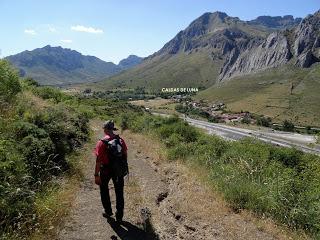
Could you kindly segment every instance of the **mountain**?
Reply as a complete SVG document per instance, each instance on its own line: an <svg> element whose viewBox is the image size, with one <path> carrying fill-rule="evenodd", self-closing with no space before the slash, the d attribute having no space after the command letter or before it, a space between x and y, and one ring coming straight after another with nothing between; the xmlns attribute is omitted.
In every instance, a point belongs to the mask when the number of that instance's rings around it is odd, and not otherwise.
<svg viewBox="0 0 320 240"><path fill-rule="evenodd" d="M94 56L86 56L74 50L62 48L63 47L52 47L48 45L42 48L38 48L31 51L25 51L18 54L7 57L5 58L19 69L22 76L30 76L43 85L62 85L78 83L96 82L120 72L133 66L137 63L137 56L133 58L136 62L130 60L130 56L125 67L123 66L117 65L111 62L105 62Z"/></svg>
<svg viewBox="0 0 320 240"><path fill-rule="evenodd" d="M231 17L222 12L206 13L195 20L185 29L181 31L158 51L143 60L138 66L106 79L95 86L99 89L117 87L132 87L143 86L158 93L164 87L206 87L195 98L210 101L208 102L224 101L230 110L237 111L245 110L273 117L275 121L289 119L298 124L320 126L320 94L320 49L320 10L302 20L291 17L259 17L252 21L243 21L236 17Z"/></svg>
<svg viewBox="0 0 320 240"><path fill-rule="evenodd" d="M243 21L236 17L231 17L222 12L215 12L213 13L206 13L196 19L185 29L181 31L158 51L143 60L139 66L106 79L101 85L106 87L115 86L119 87L126 86L145 86L152 89L158 89L164 87L207 87L236 76L253 73L257 71L279 66L288 62L292 59L291 46L291 37L293 33L304 21L299 18L293 18L292 16L276 17L263 16L251 21ZM315 59L308 54L304 58L301 54L296 56L304 66L310 65ZM310 63L305 63L308 59ZM305 62L303 58L307 59Z"/></svg>
<svg viewBox="0 0 320 240"><path fill-rule="evenodd" d="M143 58L141 57L139 57L135 55L130 55L125 59L121 60L118 65L120 67L124 70L134 67L137 65L138 65L142 62Z"/></svg>
<svg viewBox="0 0 320 240"><path fill-rule="evenodd" d="M220 74L219 79L221 80L252 73L266 69L281 66L290 62L292 60L297 67L307 68L320 60L320 34L319 30L320 24L320 10L313 15L311 15L302 20L300 24L294 28L272 33L265 39L258 41L250 40L246 46L234 48L226 60Z"/></svg>
<svg viewBox="0 0 320 240"><path fill-rule="evenodd" d="M223 101L228 105L228 109L232 111L239 111L243 110L272 117L274 122L281 122L287 119L299 125L306 125L320 126L320 94L320 31L320 11L317 12L304 18L296 27L271 33L266 38L254 43L251 42L243 48L235 48L227 58L220 72L218 79L218 83L199 93L195 98L205 100L210 102Z"/></svg>
<svg viewBox="0 0 320 240"><path fill-rule="evenodd" d="M254 25L258 25L263 26L268 28L277 29L283 29L297 26L302 20L302 18L295 18L291 15L288 15L284 16L278 16L274 17L270 16L260 16L253 20L249 21L246 22L249 24Z"/></svg>

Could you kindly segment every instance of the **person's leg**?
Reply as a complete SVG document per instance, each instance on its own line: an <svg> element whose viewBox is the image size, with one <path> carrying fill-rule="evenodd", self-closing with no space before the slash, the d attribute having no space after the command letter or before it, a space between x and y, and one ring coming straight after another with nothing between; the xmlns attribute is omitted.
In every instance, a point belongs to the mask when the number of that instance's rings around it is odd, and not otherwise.
<svg viewBox="0 0 320 240"><path fill-rule="evenodd" d="M114 177L112 178L114 185L116 197L116 210L117 208L116 216L117 220L119 220L121 221L123 217L124 205L124 192L123 194L124 188L124 178L122 177Z"/></svg>
<svg viewBox="0 0 320 240"><path fill-rule="evenodd" d="M105 210L105 213L110 216L112 215L112 210L110 198L108 185L111 178L110 176L106 176L102 175L101 178L100 192L101 200L103 206Z"/></svg>

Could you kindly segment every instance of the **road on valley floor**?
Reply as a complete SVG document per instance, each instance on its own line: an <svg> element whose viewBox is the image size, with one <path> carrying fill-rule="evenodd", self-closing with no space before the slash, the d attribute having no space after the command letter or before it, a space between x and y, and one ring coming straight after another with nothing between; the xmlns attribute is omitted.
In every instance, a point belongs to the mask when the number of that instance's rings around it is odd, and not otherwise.
<svg viewBox="0 0 320 240"><path fill-rule="evenodd" d="M320 155L320 145L315 144L316 141L314 136L295 133L284 132L280 131L271 130L252 130L236 127L226 125L217 123L212 123L205 121L201 120L197 120L189 117L181 117L191 125L204 129L210 134L214 134L222 137L229 140L239 140L248 137L253 137L265 142L280 146L287 147L293 147L306 152L315 154ZM170 115L158 113L154 113L154 114L166 117ZM315 145L312 147L307 145L310 144Z"/></svg>

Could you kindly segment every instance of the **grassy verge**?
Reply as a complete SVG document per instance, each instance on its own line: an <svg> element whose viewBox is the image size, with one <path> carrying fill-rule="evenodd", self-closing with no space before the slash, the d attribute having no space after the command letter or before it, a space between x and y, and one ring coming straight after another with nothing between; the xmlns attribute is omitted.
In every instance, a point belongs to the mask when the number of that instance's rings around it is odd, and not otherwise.
<svg viewBox="0 0 320 240"><path fill-rule="evenodd" d="M83 146L84 147L73 153L68 159L75 165L70 171L66 172L59 182L56 183L37 196L35 203L36 207L36 213L38 217L38 221L34 230L30 237L33 240L37 240L56 237L57 230L63 223L64 218L70 213L79 185L83 178L83 172L86 166L94 144L93 140L91 140Z"/></svg>
<svg viewBox="0 0 320 240"><path fill-rule="evenodd" d="M72 157L83 145L89 138L88 116L61 102L57 103L45 101L29 92L24 86L20 86L20 82L15 72L6 63L4 69L0 69L2 86L7 88L3 95L14 91L12 89L19 89L9 98L2 98L0 102L1 115L0 124L0 239L25 239L34 232L42 228L43 219L50 219L48 213L58 211L60 206L54 207L51 202L58 201L53 198L59 198L58 190L61 180L64 176L77 170L77 163ZM9 80L6 84L7 75L16 80L13 85ZM51 207L42 208L46 204Z"/></svg>
<svg viewBox="0 0 320 240"><path fill-rule="evenodd" d="M69 96L54 88L38 86L36 82L31 79L22 80L7 62L0 60L0 190L0 239L26 239L35 233L40 234L45 233L50 234L64 215L68 212L68 207L74 191L73 185L79 177L80 158L77 154L89 139L89 120L97 116L105 117L114 117L121 113L139 110L139 108L126 104L122 101L116 100L106 100L94 98L88 98L81 96Z"/></svg>
<svg viewBox="0 0 320 240"><path fill-rule="evenodd" d="M261 216L271 217L280 223L296 230L302 229L315 238L319 238L320 224L320 197L320 157L306 154L294 149L281 148L266 144L254 139L247 139L236 142L228 142L217 137L204 134L175 117L166 119L148 115L133 115L122 118L126 126L136 132L150 133L157 137L166 147L167 158L171 160L181 160L189 164L204 167L206 171L206 175L214 189L222 193L225 199L235 211L239 212L243 209L248 209Z"/></svg>

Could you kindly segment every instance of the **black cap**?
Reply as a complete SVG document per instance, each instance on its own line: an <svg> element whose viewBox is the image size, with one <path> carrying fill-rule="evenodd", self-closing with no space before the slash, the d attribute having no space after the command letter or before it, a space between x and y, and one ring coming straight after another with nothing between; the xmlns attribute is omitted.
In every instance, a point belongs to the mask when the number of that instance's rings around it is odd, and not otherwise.
<svg viewBox="0 0 320 240"><path fill-rule="evenodd" d="M112 130L118 130L118 129L114 127L114 121L112 120L109 120L105 121L103 125L103 129Z"/></svg>

